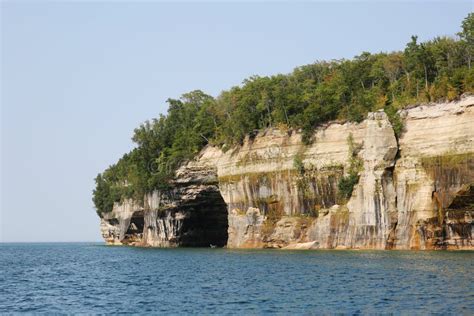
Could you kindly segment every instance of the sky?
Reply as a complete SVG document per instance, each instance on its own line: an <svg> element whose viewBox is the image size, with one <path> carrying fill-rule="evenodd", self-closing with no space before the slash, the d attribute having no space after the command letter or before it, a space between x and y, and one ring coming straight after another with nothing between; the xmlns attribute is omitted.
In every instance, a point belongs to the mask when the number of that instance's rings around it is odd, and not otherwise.
<svg viewBox="0 0 474 316"><path fill-rule="evenodd" d="M176 98L188 91L199 89L214 96L253 75L268 75L291 72L294 67L320 60L351 58L364 51L373 52L401 50L414 34L424 41L439 35L455 35L460 29L461 20L474 9L472 1L402 2L312 2L170 3L147 1L138 3L122 1L96 2L92 1L56 2L1 1L1 177L0 242L89 241L101 241L99 222L91 199L95 176L117 160L134 146L131 137L134 129L146 120L167 112L166 98Z"/></svg>

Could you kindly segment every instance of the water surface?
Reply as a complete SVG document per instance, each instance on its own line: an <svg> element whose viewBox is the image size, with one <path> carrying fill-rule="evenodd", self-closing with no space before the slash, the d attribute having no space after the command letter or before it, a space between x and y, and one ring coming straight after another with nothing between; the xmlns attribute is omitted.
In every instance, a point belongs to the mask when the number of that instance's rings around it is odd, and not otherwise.
<svg viewBox="0 0 474 316"><path fill-rule="evenodd" d="M110 247L95 243L0 244L0 312L124 313L196 313L217 314L314 313L376 313L380 312L474 314L473 262L474 252L413 252L391 251L289 251L267 250L189 249L150 249L126 247Z"/></svg>

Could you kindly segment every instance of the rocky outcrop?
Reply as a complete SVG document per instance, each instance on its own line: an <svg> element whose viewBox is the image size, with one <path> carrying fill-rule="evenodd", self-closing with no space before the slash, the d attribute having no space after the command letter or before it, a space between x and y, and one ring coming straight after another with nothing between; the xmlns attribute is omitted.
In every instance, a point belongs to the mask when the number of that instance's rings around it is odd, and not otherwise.
<svg viewBox="0 0 474 316"><path fill-rule="evenodd" d="M209 148L199 155L196 160L189 163L177 171L177 177L171 185L172 189L164 191L155 191L145 195L142 203L126 200L122 203L115 203L112 212L104 215L101 221L101 228L102 236L108 244L119 245L123 244L141 246L166 247L188 246L199 247L209 247L210 245L222 247L227 244L228 216L227 207L219 192L215 159L215 154L220 155L220 150Z"/></svg>
<svg viewBox="0 0 474 316"><path fill-rule="evenodd" d="M112 212L105 214L101 219L101 233L106 242L109 244L119 245L123 243L129 243L131 236L133 240L139 240L142 236L142 232L137 231L137 233L127 234L127 232L135 230L136 224L132 222L132 217L136 218L142 213L140 205L131 199L127 199L121 203L115 203Z"/></svg>
<svg viewBox="0 0 474 316"><path fill-rule="evenodd" d="M248 216L246 210L256 207L266 215L266 220L261 226L260 233L247 234L243 232L230 234L228 246L262 245L272 247L279 247L292 243L314 241L312 248L384 248L393 225L395 209L395 191L392 178L397 150L397 142L392 128L385 113L380 111L369 115L365 121L359 124L349 123L333 123L317 131L312 145L306 147L301 141L301 135L296 133L288 134L278 130L270 130L247 142L235 152L226 153L221 159L218 170L221 193L230 209L229 222L242 222ZM338 181L347 173L351 166L354 154L362 165L359 183L355 188L351 198L347 201L338 197ZM247 230L246 226L239 224L234 230Z"/></svg>
<svg viewBox="0 0 474 316"><path fill-rule="evenodd" d="M303 145L300 132L268 129L246 139L243 145L224 152L211 146L205 147L197 157L180 168L170 190L153 192L146 195L141 203L131 200L115 204L113 211L101 218L101 231L107 243L165 247L184 246L226 246L232 248L305 248L438 249L472 249L474 205L474 97L468 96L457 102L423 105L409 108L400 112L404 125L404 130L397 142L393 129L386 114L382 111L372 113L361 123L333 122L316 129L311 145ZM339 184L352 175L358 180L348 197L341 193Z"/></svg>
<svg viewBox="0 0 474 316"><path fill-rule="evenodd" d="M448 211L456 196L462 196L474 182L474 102L473 97L467 97L458 102L439 104L424 105L405 110L401 114L404 121L405 130L399 142L400 156L396 163L395 172L398 218L393 247L401 249L461 248L470 248L474 246L472 239L473 222L469 219L473 216L474 206L466 207L456 211ZM452 229L457 226L461 229Z"/></svg>

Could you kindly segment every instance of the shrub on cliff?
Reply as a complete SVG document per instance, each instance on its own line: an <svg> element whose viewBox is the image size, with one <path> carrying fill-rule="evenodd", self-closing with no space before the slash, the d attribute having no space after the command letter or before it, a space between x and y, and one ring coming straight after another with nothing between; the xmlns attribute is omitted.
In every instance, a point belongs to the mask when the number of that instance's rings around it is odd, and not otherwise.
<svg viewBox="0 0 474 316"><path fill-rule="evenodd" d="M352 194L354 186L358 183L359 178L360 177L356 174L353 173L343 177L339 180L338 185L338 191L339 195L342 200L348 200Z"/></svg>
<svg viewBox="0 0 474 316"><path fill-rule="evenodd" d="M362 145L355 142L352 133L347 137L348 153L348 175L344 176L339 179L338 186L338 191L339 199L343 202L348 200L352 194L354 186L358 183L359 179L359 172L363 170L363 161L358 155Z"/></svg>

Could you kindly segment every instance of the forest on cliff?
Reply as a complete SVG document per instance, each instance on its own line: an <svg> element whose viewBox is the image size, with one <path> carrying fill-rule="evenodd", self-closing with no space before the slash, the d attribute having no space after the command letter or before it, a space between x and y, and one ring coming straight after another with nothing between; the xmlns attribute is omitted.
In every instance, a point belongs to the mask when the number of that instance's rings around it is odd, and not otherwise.
<svg viewBox="0 0 474 316"><path fill-rule="evenodd" d="M408 105L445 100L454 100L467 92L474 92L474 13L470 13L462 22L460 31L456 37L438 37L421 43L414 35L402 51L372 54L364 52L350 60L321 61L295 68L291 74L280 74L268 77L253 76L243 81L242 85L233 87L216 97L212 97L199 90L183 94L179 99L168 99L168 113L145 123L135 129L132 139L138 145L118 161L96 177L96 187L93 193L93 201L99 215L112 210L113 203L129 197L141 201L146 192L167 188L176 168L182 163L195 155L207 144L218 146L224 150L240 145L245 137L265 128L274 127L287 130L301 130L304 143L310 143L313 129L331 120L339 120L361 122L370 111L382 109L387 113L397 134L401 132L402 126L396 111Z"/></svg>

